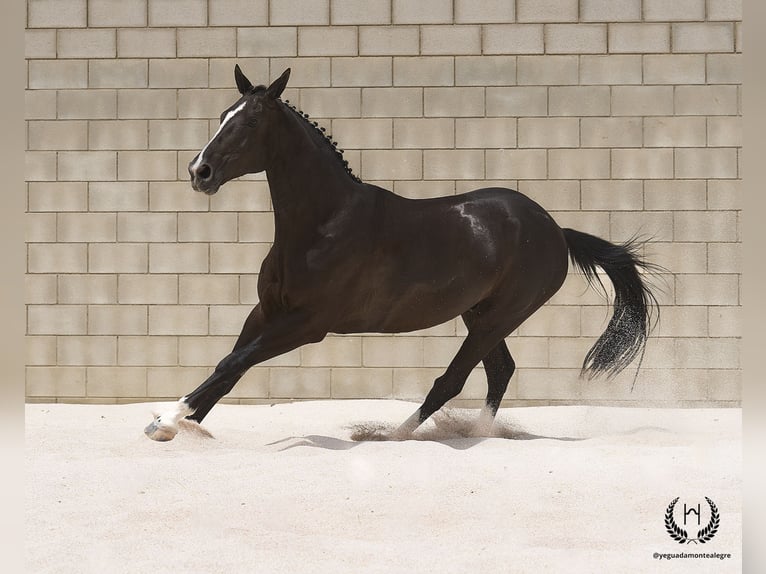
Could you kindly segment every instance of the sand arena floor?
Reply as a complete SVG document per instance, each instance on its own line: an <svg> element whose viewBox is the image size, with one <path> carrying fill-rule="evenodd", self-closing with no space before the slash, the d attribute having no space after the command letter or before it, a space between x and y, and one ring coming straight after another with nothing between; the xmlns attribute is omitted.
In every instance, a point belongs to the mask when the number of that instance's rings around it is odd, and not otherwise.
<svg viewBox="0 0 766 574"><path fill-rule="evenodd" d="M168 444L149 441L142 432L157 405L26 405L26 571L41 573L382 573L701 572L741 572L741 411L737 409L668 410L585 407L501 409L492 439L466 436L478 411L451 409L420 429L416 440L402 442L352 441L349 437L401 422L418 406L412 403L373 400L365 401L325 401L264 406L218 405L204 421L215 440L182 433ZM719 509L720 527L709 543L679 545L665 532L664 515L674 497L696 503L707 495ZM654 553L730 553L732 558L658 560Z"/></svg>

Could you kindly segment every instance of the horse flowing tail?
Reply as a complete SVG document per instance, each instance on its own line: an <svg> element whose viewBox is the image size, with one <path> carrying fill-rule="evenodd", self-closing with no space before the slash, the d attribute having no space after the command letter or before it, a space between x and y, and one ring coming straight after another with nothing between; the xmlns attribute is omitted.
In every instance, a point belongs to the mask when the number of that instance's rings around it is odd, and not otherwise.
<svg viewBox="0 0 766 574"><path fill-rule="evenodd" d="M613 284L615 293L612 316L606 329L588 352L584 360L581 374L590 379L605 372L610 380L626 367L640 354L638 369L641 365L647 338L651 329L653 310L659 311L657 300L642 277L640 271L655 271L659 268L643 260L638 254L643 242L634 239L618 246L592 235L565 228L563 232L568 246L570 258L585 276L590 286L606 292L595 267L601 267Z"/></svg>

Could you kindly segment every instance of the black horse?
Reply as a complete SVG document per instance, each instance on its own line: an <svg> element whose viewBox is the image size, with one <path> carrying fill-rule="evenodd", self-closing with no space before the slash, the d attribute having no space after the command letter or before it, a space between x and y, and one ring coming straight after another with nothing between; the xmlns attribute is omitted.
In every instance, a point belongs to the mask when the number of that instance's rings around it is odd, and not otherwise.
<svg viewBox="0 0 766 574"><path fill-rule="evenodd" d="M596 268L600 267L612 281L615 293L613 315L606 329L584 359L583 373L615 375L643 352L656 300L639 273L652 266L639 258L639 241L618 245L572 229L562 229L542 207L516 190L488 187L463 194L422 200L407 199L357 178L326 131L280 97L289 79L289 69L269 86L253 86L236 65L235 78L241 98L222 114L219 130L189 165L192 188L212 196L227 180L266 170L273 205L275 228L274 244L263 262L258 281L259 302L248 316L235 346L203 384L177 402L172 410L156 417L144 432L155 440L172 440L184 418L199 422L252 366L303 345L321 341L328 333L405 332L431 327L461 315L469 333L444 374L437 379L421 406L391 437L404 439L462 389L469 374L480 361L484 363L489 389L479 426L490 427L516 366L504 340L556 292L567 276L568 255L592 285L600 282Z"/></svg>

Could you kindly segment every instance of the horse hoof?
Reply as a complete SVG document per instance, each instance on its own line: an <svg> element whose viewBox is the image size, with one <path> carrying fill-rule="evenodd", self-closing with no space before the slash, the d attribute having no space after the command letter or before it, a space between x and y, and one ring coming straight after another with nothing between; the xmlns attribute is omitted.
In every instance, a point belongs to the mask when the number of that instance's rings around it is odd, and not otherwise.
<svg viewBox="0 0 766 574"><path fill-rule="evenodd" d="M170 427L161 423L158 424L158 419L156 419L144 429L144 432L150 439L161 442L171 441L178 433L178 429Z"/></svg>

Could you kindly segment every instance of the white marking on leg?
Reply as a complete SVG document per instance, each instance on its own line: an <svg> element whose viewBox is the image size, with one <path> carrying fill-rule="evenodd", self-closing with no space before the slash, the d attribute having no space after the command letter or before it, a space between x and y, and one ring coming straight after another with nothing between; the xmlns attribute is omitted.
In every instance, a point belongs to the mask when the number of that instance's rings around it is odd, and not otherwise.
<svg viewBox="0 0 766 574"><path fill-rule="evenodd" d="M486 437L491 436L493 424L494 424L495 415L492 410L492 408L485 404L481 410L476 424L475 431L475 436Z"/></svg>
<svg viewBox="0 0 766 574"><path fill-rule="evenodd" d="M245 101L236 108L227 113L214 135L204 147L197 157L197 159L190 169L194 172L202 165L202 160L205 152L209 146L217 137L228 122L239 112L244 109L247 101Z"/></svg>
<svg viewBox="0 0 766 574"><path fill-rule="evenodd" d="M397 440L406 440L410 438L412 434L420 425L420 408L395 430L391 438Z"/></svg>
<svg viewBox="0 0 766 574"><path fill-rule="evenodd" d="M190 408L184 396L175 403L171 409L160 415L155 420L157 426L165 429L172 430L177 432L179 421L183 419L188 415L193 414L194 410Z"/></svg>

